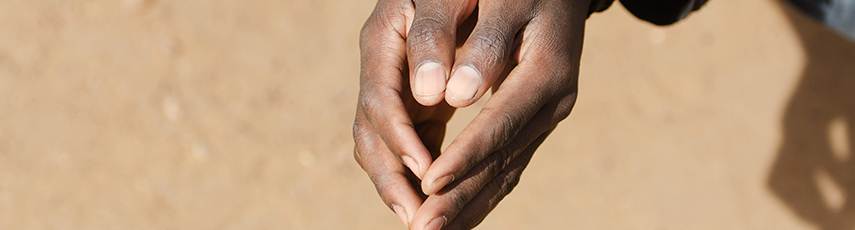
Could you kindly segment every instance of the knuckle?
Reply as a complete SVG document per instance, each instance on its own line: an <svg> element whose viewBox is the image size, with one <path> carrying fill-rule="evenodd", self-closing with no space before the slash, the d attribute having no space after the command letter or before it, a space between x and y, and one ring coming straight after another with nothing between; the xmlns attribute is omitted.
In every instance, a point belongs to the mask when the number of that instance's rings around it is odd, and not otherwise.
<svg viewBox="0 0 855 230"><path fill-rule="evenodd" d="M372 39L385 32L396 32L400 34L403 33L402 29L405 22L405 17L400 10L394 7L378 5L370 15L363 25L360 31L360 44L365 45Z"/></svg>
<svg viewBox="0 0 855 230"><path fill-rule="evenodd" d="M519 173L515 172L507 172L499 174L490 184L485 185L484 189L493 193L497 194L497 198L499 199L494 201L497 202L507 195L512 192L515 187L520 183L520 178ZM489 204L492 208L495 204L495 203Z"/></svg>
<svg viewBox="0 0 855 230"><path fill-rule="evenodd" d="M362 97L359 101L359 107L368 121L371 121L373 117L372 115L377 113L377 110L383 107L379 100L375 99L377 94L377 93L371 90L364 90L360 92Z"/></svg>
<svg viewBox="0 0 855 230"><path fill-rule="evenodd" d="M367 43L371 38L376 37L378 33L380 28L384 25L389 24L383 21L387 21L382 13L375 11L369 17L365 22L362 27L360 31L360 43L363 45L367 44Z"/></svg>
<svg viewBox="0 0 855 230"><path fill-rule="evenodd" d="M576 102L578 94L576 83L572 83L567 85L568 86L558 90L556 94L557 98L543 107L540 112L548 112L550 113L549 117L540 120L548 120L549 125L555 125L560 122L567 118L570 114Z"/></svg>
<svg viewBox="0 0 855 230"><path fill-rule="evenodd" d="M361 119L356 119L356 122L355 120L352 129L353 127L352 133L353 131L353 139L356 147L358 148L362 147L364 143L362 142L366 142L368 138L369 132L365 129L369 128L359 120Z"/></svg>
<svg viewBox="0 0 855 230"><path fill-rule="evenodd" d="M503 178L506 190L505 194L510 193L520 182L520 178L519 174L515 173L510 173L512 174L509 174Z"/></svg>
<svg viewBox="0 0 855 230"><path fill-rule="evenodd" d="M558 63L563 67L554 70L555 72L549 75L552 75L551 79L554 79L556 82L555 86L559 86L561 93L566 95L570 93L576 89L576 84L578 81L578 65L571 62L562 61ZM569 64L563 64L567 62Z"/></svg>
<svg viewBox="0 0 855 230"><path fill-rule="evenodd" d="M514 144L517 142L512 142L507 146L493 153L491 156L495 156L497 162L499 162L499 168L503 168L507 166L513 159L513 153L519 149L516 145L520 145L518 144ZM498 173L497 171L493 174Z"/></svg>
<svg viewBox="0 0 855 230"><path fill-rule="evenodd" d="M465 189L468 191L466 192L455 192L451 194L450 199L450 207L454 210L462 210L472 197L468 192L469 189Z"/></svg>
<svg viewBox="0 0 855 230"><path fill-rule="evenodd" d="M528 160L522 159L511 162L507 168L511 170L506 170L506 172L502 173L503 188L502 195L505 195L509 193L520 183L522 170L528 164Z"/></svg>
<svg viewBox="0 0 855 230"><path fill-rule="evenodd" d="M491 150L496 150L508 144L512 140L522 123L515 118L508 114L492 107L484 107L481 112L488 117L491 117L495 119L488 132L492 140L497 140L492 147Z"/></svg>
<svg viewBox="0 0 855 230"><path fill-rule="evenodd" d="M365 39L371 36L373 21L374 16L369 16L369 18L363 25L360 30L360 35L359 33L360 40L363 44Z"/></svg>
<svg viewBox="0 0 855 230"><path fill-rule="evenodd" d="M411 51L429 51L434 49L432 48L439 46L439 43L443 36L448 34L447 28L446 24L442 18L437 16L424 16L414 20L410 29L407 35L407 39Z"/></svg>
<svg viewBox="0 0 855 230"><path fill-rule="evenodd" d="M375 12L368 16L370 17L363 23L363 24L360 31L360 37L365 37L370 36L372 31L374 30L376 23L379 19L379 15Z"/></svg>
<svg viewBox="0 0 855 230"><path fill-rule="evenodd" d="M356 119L353 124L352 127L352 134L354 142L358 144L361 141L362 137L361 137L364 132L359 121L359 119Z"/></svg>
<svg viewBox="0 0 855 230"><path fill-rule="evenodd" d="M575 104L577 97L577 93L574 92L561 99L558 106L556 113L557 119L559 121L561 121L567 118L571 112Z"/></svg>
<svg viewBox="0 0 855 230"><path fill-rule="evenodd" d="M509 42L510 40L506 34L498 27L490 25L483 25L477 34L472 37L474 55L483 56L480 58L488 63L498 64L503 63L508 59L509 53Z"/></svg>
<svg viewBox="0 0 855 230"><path fill-rule="evenodd" d="M487 175L490 175L490 181L483 181L485 185L484 189L490 191L499 191L496 183L492 178L499 175L513 161L515 157L513 156L517 149L506 147L494 152L484 159Z"/></svg>
<svg viewBox="0 0 855 230"><path fill-rule="evenodd" d="M354 147L353 155L354 159L360 167L361 168L364 170L364 165L363 165L361 157L357 149L355 148Z"/></svg>

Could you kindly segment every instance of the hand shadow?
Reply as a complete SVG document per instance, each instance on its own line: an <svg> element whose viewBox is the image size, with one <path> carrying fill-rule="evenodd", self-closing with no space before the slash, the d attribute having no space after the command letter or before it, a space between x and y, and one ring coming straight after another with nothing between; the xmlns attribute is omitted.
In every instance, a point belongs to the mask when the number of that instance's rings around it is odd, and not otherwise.
<svg viewBox="0 0 855 230"><path fill-rule="evenodd" d="M823 229L840 229L851 230L855 228L855 158L852 147L855 143L855 71L855 42L850 41L816 21L803 15L787 3L779 2L796 31L802 43L806 56L806 63L803 75L788 104L783 119L783 136L780 150L769 175L768 188L799 217Z"/></svg>

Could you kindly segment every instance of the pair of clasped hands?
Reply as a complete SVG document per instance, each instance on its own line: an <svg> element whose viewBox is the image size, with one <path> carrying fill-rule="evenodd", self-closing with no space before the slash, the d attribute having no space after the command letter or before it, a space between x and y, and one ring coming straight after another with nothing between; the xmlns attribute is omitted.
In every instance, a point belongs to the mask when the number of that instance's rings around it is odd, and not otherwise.
<svg viewBox="0 0 855 230"><path fill-rule="evenodd" d="M384 203L397 214L402 222L411 230L470 229L479 224L504 196L511 192L536 149L561 120L568 116L576 100L578 75L584 28L591 0L379 0L375 9L363 27L360 38L361 57L360 92L353 132L355 143L354 157L370 178ZM492 88L493 93L479 113L440 155L440 150L448 121L456 109L472 105Z"/></svg>

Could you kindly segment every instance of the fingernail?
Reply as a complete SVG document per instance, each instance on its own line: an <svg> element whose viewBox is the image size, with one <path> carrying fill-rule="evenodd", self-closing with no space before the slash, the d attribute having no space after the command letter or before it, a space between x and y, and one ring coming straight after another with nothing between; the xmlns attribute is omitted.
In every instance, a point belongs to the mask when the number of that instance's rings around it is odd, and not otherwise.
<svg viewBox="0 0 855 230"><path fill-rule="evenodd" d="M401 156L401 158L403 162L406 166L412 170L415 175L419 175L419 177L421 172L419 166L413 158L408 156Z"/></svg>
<svg viewBox="0 0 855 230"><path fill-rule="evenodd" d="M446 219L445 217L438 217L434 219L426 225L425 230L440 230L441 226L442 228L445 223Z"/></svg>
<svg viewBox="0 0 855 230"><path fill-rule="evenodd" d="M407 213L405 209L402 207L398 205L392 205L393 209L393 210L398 216L401 221L408 227L409 227L409 218Z"/></svg>
<svg viewBox="0 0 855 230"><path fill-rule="evenodd" d="M431 96L443 93L446 85L446 77L445 68L440 64L436 62L428 62L421 65L418 69L414 77L414 81L413 90L414 94L421 96Z"/></svg>
<svg viewBox="0 0 855 230"><path fill-rule="evenodd" d="M436 193L445 186L450 183L454 179L453 175L449 175L442 177L434 181L432 188L431 186L431 191L427 194L431 194L431 195Z"/></svg>
<svg viewBox="0 0 855 230"><path fill-rule="evenodd" d="M470 66L465 65L458 68L453 74L449 80L447 88L448 93L455 97L459 99L465 100L469 100L473 98L480 87L482 83L482 79L479 73L475 69Z"/></svg>

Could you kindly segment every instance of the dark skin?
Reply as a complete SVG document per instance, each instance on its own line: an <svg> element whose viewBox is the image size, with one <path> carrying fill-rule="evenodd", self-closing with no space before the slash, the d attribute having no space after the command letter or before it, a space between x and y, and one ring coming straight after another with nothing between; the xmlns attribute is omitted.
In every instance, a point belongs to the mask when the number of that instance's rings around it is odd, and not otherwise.
<svg viewBox="0 0 855 230"><path fill-rule="evenodd" d="M364 26L360 38L361 64L359 101L354 125L355 159L370 177L382 199L411 230L470 229L479 224L504 196L510 193L535 151L559 122L568 116L576 100L579 64L585 21L591 0L379 0L375 9ZM492 88L493 93L477 116L440 155L440 150L447 123L457 108L470 106Z"/></svg>

